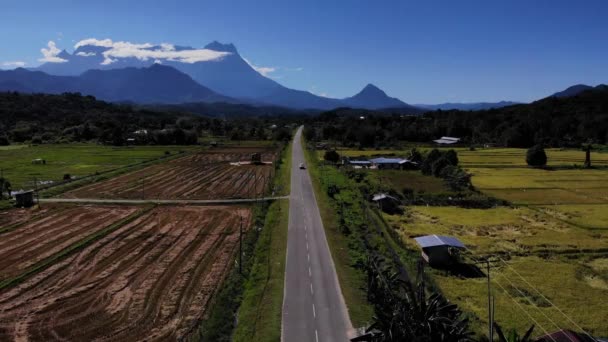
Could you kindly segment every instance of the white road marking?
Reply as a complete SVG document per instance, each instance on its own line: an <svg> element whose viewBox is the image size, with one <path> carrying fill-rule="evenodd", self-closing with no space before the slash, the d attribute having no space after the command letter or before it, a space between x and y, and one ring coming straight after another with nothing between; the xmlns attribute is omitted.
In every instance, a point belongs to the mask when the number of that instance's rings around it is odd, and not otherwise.
<svg viewBox="0 0 608 342"><path fill-rule="evenodd" d="M319 341L318 332L315 328L315 332L316 342L318 342Z"/></svg>
<svg viewBox="0 0 608 342"><path fill-rule="evenodd" d="M307 257L309 263L310 261L310 256L307 252Z"/></svg>
<svg viewBox="0 0 608 342"><path fill-rule="evenodd" d="M312 277L310 265L308 271L309 271L308 274L309 272L309 277Z"/></svg>
<svg viewBox="0 0 608 342"><path fill-rule="evenodd" d="M313 285L311 282L310 286L310 290L312 295L314 295Z"/></svg>
<svg viewBox="0 0 608 342"><path fill-rule="evenodd" d="M316 318L316 314L314 302L312 305L313 313L313 317Z"/></svg>
<svg viewBox="0 0 608 342"><path fill-rule="evenodd" d="M306 247L307 251L309 250L309 246L307 241L306 243Z"/></svg>

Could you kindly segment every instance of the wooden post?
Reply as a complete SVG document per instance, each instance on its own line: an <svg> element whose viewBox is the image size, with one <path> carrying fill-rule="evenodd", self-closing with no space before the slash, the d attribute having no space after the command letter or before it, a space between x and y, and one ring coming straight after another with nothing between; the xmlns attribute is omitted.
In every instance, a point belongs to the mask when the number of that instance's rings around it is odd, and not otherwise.
<svg viewBox="0 0 608 342"><path fill-rule="evenodd" d="M490 263L489 259L486 259L487 271L487 279L488 301L488 318L489 340L493 342L493 320L492 305L491 286L490 267Z"/></svg>
<svg viewBox="0 0 608 342"><path fill-rule="evenodd" d="M239 213L240 219L239 238L239 272L242 276L242 217Z"/></svg>

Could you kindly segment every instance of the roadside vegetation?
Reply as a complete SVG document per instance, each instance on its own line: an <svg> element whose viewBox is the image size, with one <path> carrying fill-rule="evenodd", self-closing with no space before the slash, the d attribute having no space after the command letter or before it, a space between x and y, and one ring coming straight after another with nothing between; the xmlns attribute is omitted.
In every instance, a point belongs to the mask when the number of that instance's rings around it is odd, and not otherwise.
<svg viewBox="0 0 608 342"><path fill-rule="evenodd" d="M536 319L538 323L530 334L536 336L566 328L602 336L607 335L597 298L608 296L608 247L608 231L602 219L608 203L608 155L600 148L557 148L532 147L529 154L525 148L463 147L434 149L431 145L398 142L399 148L381 149L349 148L340 142L329 141L321 145L324 149L309 152L312 160L333 169L324 173L350 178L366 204L378 215L368 216L365 222L384 238L375 250L384 252L384 262L398 266L385 274L397 274L401 265L410 278L406 283L416 284L411 278L424 279L427 292L445 296L459 307L468 321L475 340L486 340L488 321L486 268L479 260L491 259L492 291L495 301L495 321L506 331L514 329L524 335ZM455 236L467 245L463 260L468 268L456 271L450 271L427 268L422 277L418 276L420 248L412 238L431 234ZM357 160L384 157L416 158L415 154L421 154L421 170L383 170L355 169L342 165L342 157ZM385 193L399 200L401 210L386 212L375 210L370 198L376 193ZM377 316L363 341L380 341L390 319L385 316ZM316 139L344 131L332 131L324 124L319 124L307 135ZM449 173L461 173L462 186L452 186ZM335 217L340 220L340 210L336 209ZM334 156L331 161L323 156Z"/></svg>

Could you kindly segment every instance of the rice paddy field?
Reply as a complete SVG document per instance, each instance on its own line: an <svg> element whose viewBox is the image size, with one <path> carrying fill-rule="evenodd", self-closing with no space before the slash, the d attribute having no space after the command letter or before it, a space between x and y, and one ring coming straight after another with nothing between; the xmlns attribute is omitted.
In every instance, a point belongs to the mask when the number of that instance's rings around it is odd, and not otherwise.
<svg viewBox="0 0 608 342"><path fill-rule="evenodd" d="M457 150L461 165L473 175L472 181L476 189L488 195L509 201L512 205L485 209L467 209L456 207L408 206L403 215L383 215L384 220L395 230L407 249L419 251L413 237L430 234L457 236L467 247L465 262L471 266L483 256L491 257L492 292L495 299L495 320L506 329L514 328L524 332L532 323L536 325L534 336L538 336L564 328L587 332L595 336L608 336L608 312L605 307L608 296L608 154L595 152L591 156L593 169L583 169L584 151L548 149L548 169L530 169L525 162L525 149L509 149L497 148L472 150L462 148ZM430 271L435 282L447 297L472 315L474 327L478 334L483 335L487 329L487 282L485 266L479 264L472 274L453 273L440 270ZM388 180L397 187L423 188L430 192L444 191L437 184L421 183L421 175L410 175L410 171L392 171L395 175L378 171L378 177ZM383 155L407 156L407 151L365 151L341 150L342 154L353 157Z"/></svg>
<svg viewBox="0 0 608 342"><path fill-rule="evenodd" d="M62 181L65 174L69 174L74 177L80 177L93 174L97 172L103 172L164 157L167 150L171 155L183 151L200 149L200 147L184 146L132 146L118 147L89 144L72 144L68 145L16 145L6 146L0 149L0 167L5 178L11 182L13 190L34 188L34 178L42 185ZM31 162L35 159L44 159L46 164L35 164Z"/></svg>

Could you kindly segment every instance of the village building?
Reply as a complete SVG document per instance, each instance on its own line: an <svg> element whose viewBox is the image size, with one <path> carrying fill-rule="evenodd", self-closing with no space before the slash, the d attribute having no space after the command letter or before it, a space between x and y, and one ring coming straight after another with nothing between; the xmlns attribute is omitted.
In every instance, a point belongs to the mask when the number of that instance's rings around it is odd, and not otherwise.
<svg viewBox="0 0 608 342"><path fill-rule="evenodd" d="M440 267L438 268L447 267L460 262L460 251L466 248L462 242L456 238L447 236L429 235L414 238L414 239L422 249L422 257L431 267Z"/></svg>
<svg viewBox="0 0 608 342"><path fill-rule="evenodd" d="M34 191L29 190L31 191L25 191L14 193L16 201L16 206L19 207L26 207L24 208L32 207L34 204Z"/></svg>
<svg viewBox="0 0 608 342"><path fill-rule="evenodd" d="M394 213L399 211L399 207L400 201L399 199L390 195L382 193L373 195L372 201L376 203L379 209L385 212L390 213Z"/></svg>
<svg viewBox="0 0 608 342"><path fill-rule="evenodd" d="M416 164L407 159L397 158L390 158L380 157L378 158L371 159L368 161L372 163L372 167L379 169L404 169L413 167Z"/></svg>
<svg viewBox="0 0 608 342"><path fill-rule="evenodd" d="M461 139L460 138L443 136L439 139L435 140L433 140L434 142L440 145L450 145L457 144L459 143Z"/></svg>

